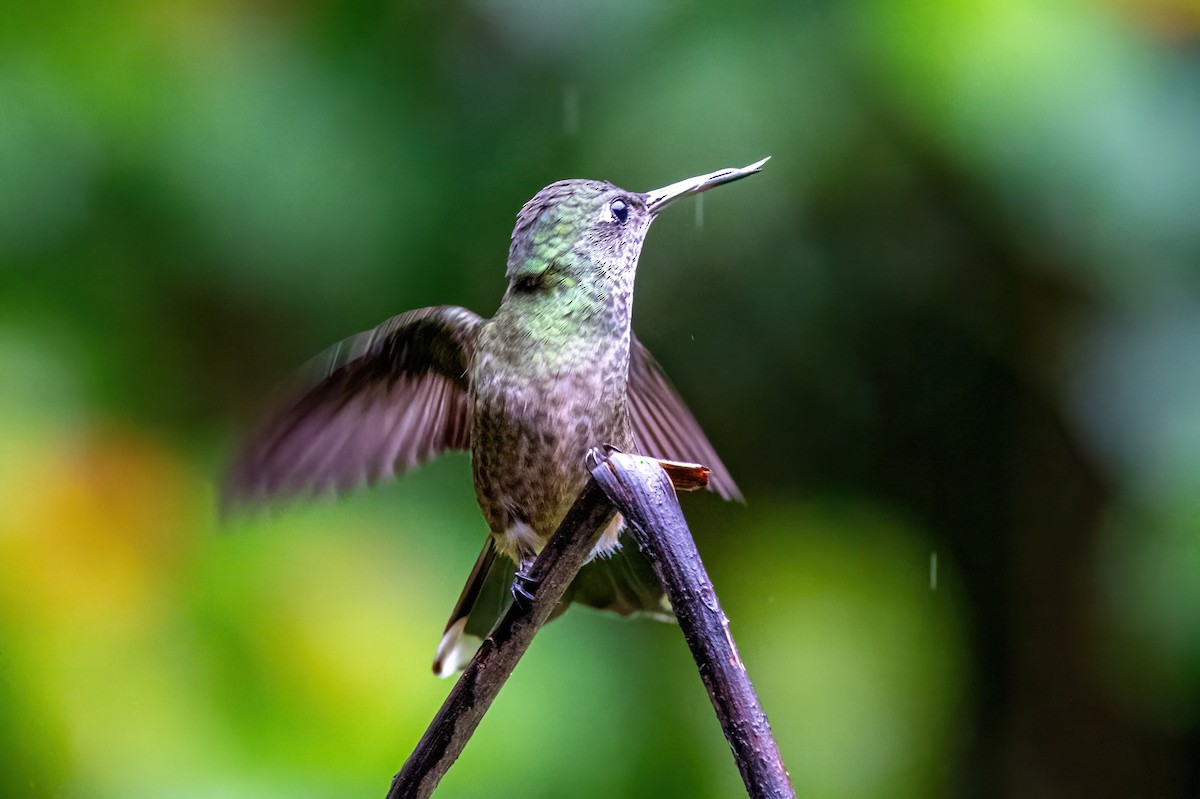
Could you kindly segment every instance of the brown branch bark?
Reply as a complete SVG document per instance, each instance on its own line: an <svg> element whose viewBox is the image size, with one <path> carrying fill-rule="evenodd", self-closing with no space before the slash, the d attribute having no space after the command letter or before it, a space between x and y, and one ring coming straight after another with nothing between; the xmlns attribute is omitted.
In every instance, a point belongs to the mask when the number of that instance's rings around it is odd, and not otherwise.
<svg viewBox="0 0 1200 799"><path fill-rule="evenodd" d="M417 746L391 784L387 799L423 799L430 795L463 748L536 634L559 602L593 548L601 530L614 517L615 509L593 479L587 485L531 568L529 576L536 586L534 600L527 609L514 604L483 643L458 680Z"/></svg>
<svg viewBox="0 0 1200 799"><path fill-rule="evenodd" d="M587 456L591 479L529 572L537 590L529 608L514 605L490 634L458 680L412 754L392 782L387 799L428 798L463 748L536 634L569 587L600 534L619 508L630 522L639 546L646 552L670 599L752 799L795 797L769 727L728 630L728 626L685 524L672 484L686 491L705 485L708 469L693 464L665 463L608 449L606 454L594 449Z"/></svg>
<svg viewBox="0 0 1200 799"><path fill-rule="evenodd" d="M699 670L751 799L795 798L795 793L767 720L729 630L729 626L691 536L669 478L657 460L614 452L592 474L629 523L633 536L651 564L667 594Z"/></svg>

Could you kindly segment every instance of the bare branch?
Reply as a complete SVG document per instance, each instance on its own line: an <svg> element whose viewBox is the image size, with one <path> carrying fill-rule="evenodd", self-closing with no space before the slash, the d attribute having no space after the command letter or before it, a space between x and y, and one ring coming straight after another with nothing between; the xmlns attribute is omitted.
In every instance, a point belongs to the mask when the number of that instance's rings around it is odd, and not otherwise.
<svg viewBox="0 0 1200 799"><path fill-rule="evenodd" d="M587 485L535 562L529 573L530 582L537 586L533 601L527 609L515 603L486 639L457 682L410 757L393 779L387 799L427 798L458 756L536 634L559 602L593 548L601 530L614 516L615 510L593 479Z"/></svg>
<svg viewBox="0 0 1200 799"><path fill-rule="evenodd" d="M666 592L694 658L751 798L758 799L796 797L769 725L731 635L728 624L685 521L669 477L655 459L612 452L592 474L630 524L632 534L653 567Z"/></svg>
<svg viewBox="0 0 1200 799"><path fill-rule="evenodd" d="M528 609L515 604L496 626L462 674L409 759L393 780L387 799L428 798L463 748L536 634L565 594L603 529L619 509L630 522L639 546L648 556L671 601L752 799L778 799L795 795L764 715L728 630L728 625L682 516L672 482L685 491L705 485L708 469L694 464L668 463L669 472L655 459L622 454L607 447L605 454L593 449L587 456L591 479L529 572L530 582L538 587Z"/></svg>

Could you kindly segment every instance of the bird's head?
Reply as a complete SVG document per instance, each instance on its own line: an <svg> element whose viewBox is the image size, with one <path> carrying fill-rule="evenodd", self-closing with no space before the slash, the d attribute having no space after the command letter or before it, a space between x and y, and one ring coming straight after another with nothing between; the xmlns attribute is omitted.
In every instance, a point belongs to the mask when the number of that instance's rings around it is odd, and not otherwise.
<svg viewBox="0 0 1200 799"><path fill-rule="evenodd" d="M509 295L586 289L603 296L630 291L643 241L653 219L675 200L759 172L767 158L741 169L726 169L681 181L646 193L631 192L604 181L572 179L556 182L542 189L521 209L513 232L508 261Z"/></svg>

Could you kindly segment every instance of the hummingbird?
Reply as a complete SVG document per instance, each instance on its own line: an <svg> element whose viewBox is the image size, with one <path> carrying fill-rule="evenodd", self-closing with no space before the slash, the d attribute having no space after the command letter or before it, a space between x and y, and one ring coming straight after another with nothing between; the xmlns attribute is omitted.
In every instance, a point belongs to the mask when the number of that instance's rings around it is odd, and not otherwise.
<svg viewBox="0 0 1200 799"><path fill-rule="evenodd" d="M446 450L469 450L476 496L490 533L448 621L434 661L434 673L446 677L463 667L513 600L518 583L586 483L585 452L601 444L662 459L700 463L710 468L709 488L725 499L742 499L739 490L694 417L652 356L631 332L634 279L644 239L653 220L676 200L758 173L768 158L745 167L723 169L640 194L598 180L563 180L542 188L518 213L505 270L509 286L490 320L462 307L440 306L406 312L335 346L314 360L293 388L247 439L229 470L225 499L239 504L287 495L337 493L396 476ZM607 527L554 615L574 602L626 615L640 614L670 622L674 617L649 564L635 547L621 548L619 514Z"/></svg>

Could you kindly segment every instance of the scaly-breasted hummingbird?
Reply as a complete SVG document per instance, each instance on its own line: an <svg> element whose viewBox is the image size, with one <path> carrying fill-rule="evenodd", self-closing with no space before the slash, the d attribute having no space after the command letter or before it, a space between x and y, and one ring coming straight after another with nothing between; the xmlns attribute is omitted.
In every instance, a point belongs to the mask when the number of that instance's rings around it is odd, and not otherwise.
<svg viewBox="0 0 1200 799"><path fill-rule="evenodd" d="M400 473L447 449L465 449L471 452L475 491L491 532L448 622L433 667L443 677L462 667L506 608L515 566L529 567L587 481L584 453L601 443L663 459L697 462L711 468L710 487L725 498L739 498L739 491L689 410L670 385L657 363L630 331L634 277L644 238L653 219L673 201L759 172L767 158L741 169L724 169L644 193L630 192L603 181L564 180L541 189L518 213L507 263L508 288L494 317L488 320L462 307L440 306L404 313L337 346L313 363L318 372L253 434L231 468L227 490L233 502L307 492L342 491ZM621 613L673 618L652 571L636 548L620 549L620 516L604 532L561 606L573 601Z"/></svg>

